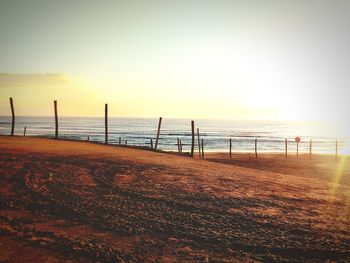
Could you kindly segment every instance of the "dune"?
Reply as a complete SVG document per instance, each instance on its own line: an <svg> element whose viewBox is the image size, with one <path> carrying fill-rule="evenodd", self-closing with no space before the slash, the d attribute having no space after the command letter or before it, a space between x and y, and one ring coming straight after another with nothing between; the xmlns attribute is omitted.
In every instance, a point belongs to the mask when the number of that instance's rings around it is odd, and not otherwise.
<svg viewBox="0 0 350 263"><path fill-rule="evenodd" d="M235 153L230 160L226 154L213 153L207 155L205 160L172 154L125 147L39 138L0 136L0 233L0 261L23 262L60 261L83 262L179 262L292 261L350 261L350 160L344 155L336 162L332 156L313 156L312 161L305 155L286 159L280 154L263 154L256 158L252 155Z"/></svg>

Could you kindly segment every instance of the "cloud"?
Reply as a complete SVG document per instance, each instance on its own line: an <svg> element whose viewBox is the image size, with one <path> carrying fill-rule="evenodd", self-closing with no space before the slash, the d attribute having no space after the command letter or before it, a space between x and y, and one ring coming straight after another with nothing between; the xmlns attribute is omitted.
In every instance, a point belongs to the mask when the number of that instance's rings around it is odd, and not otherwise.
<svg viewBox="0 0 350 263"><path fill-rule="evenodd" d="M31 86L55 86L69 83L69 78L67 75L59 73L25 73L21 74L13 73L0 73L0 88L14 87Z"/></svg>

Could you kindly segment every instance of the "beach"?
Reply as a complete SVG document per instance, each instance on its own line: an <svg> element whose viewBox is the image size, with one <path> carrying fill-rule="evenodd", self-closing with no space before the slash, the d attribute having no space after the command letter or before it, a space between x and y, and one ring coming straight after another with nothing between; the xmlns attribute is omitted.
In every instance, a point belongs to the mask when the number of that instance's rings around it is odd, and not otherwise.
<svg viewBox="0 0 350 263"><path fill-rule="evenodd" d="M209 153L204 160L198 158L198 151L194 158L167 153L125 147L83 142L12 136L0 136L0 194L1 198L0 223L0 261L21 262L210 262L230 262L251 261L261 262L350 261L350 157L340 155L336 161L333 155L313 155L311 160L307 154L301 154L298 159L292 152L287 158L282 154L260 154L256 159L254 154L233 153L231 160L227 153Z"/></svg>

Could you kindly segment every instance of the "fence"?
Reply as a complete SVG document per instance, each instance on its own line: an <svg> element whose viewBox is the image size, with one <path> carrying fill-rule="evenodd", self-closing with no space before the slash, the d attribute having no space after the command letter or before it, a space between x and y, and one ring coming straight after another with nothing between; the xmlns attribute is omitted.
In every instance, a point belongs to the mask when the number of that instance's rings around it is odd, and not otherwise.
<svg viewBox="0 0 350 263"><path fill-rule="evenodd" d="M297 144L294 140L294 136L301 127L294 127L290 124L278 122L256 122L209 120L198 120L194 122L187 119L149 118L130 118L108 117L108 104L105 105L104 117L65 117L59 116L59 105L54 101L54 116L46 117L15 116L15 108L14 101L10 99L10 104L12 116L0 116L0 134L35 136L54 138L80 140L87 140L95 142L111 144L148 147L166 151L171 151L194 154L204 157L204 152L227 152L229 157L238 152L252 152L256 157L265 152L277 152L284 153L287 158L289 154L304 153L317 153L340 154L344 152L345 140L338 140L334 138L321 136L315 137L304 133L301 142Z"/></svg>

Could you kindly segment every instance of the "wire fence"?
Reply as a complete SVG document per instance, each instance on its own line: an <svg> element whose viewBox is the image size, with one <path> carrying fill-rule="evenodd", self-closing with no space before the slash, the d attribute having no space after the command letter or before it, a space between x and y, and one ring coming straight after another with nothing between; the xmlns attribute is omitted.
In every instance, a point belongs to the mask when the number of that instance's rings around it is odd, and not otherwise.
<svg viewBox="0 0 350 263"><path fill-rule="evenodd" d="M276 152L285 153L287 140L288 153L310 153L310 146L313 153L342 154L347 152L347 141L343 138L339 139L328 136L315 136L304 127L287 122L268 122L220 120L205 120L201 119L195 121L195 136L193 144L197 151L201 140L203 140L205 152L228 152L231 148L232 153L245 152ZM155 147L159 118L131 118L109 117L107 121L108 125L108 144L150 147ZM58 138L63 139L80 140L105 143L105 117L74 117L58 116ZM178 144L181 140L182 152L192 152L192 140L191 119L181 119L163 118L161 125L157 149L167 151L180 151ZM44 117L15 116L14 135L38 136L40 137L55 138L56 125L54 116ZM12 116L0 116L0 135L11 135L12 127ZM297 144L293 139L297 136L301 136L301 142ZM200 140L198 140L197 127L199 130Z"/></svg>
<svg viewBox="0 0 350 263"><path fill-rule="evenodd" d="M167 151L193 152L195 148L203 148L207 152L255 152L257 157L257 152L282 152L313 153L341 154L348 153L349 145L345 138L339 139L328 136L312 134L311 125L299 125L295 123L287 122L240 121L224 120L197 120L192 131L191 120L187 119L130 118L108 117L108 105L105 103L105 117L73 117L57 116L57 102L54 100L54 116L44 117L15 116L15 110L12 98L10 98L10 104L12 116L0 116L0 134L22 135L77 140L88 140L93 142L146 147ZM295 134L302 138L298 144L294 140Z"/></svg>

